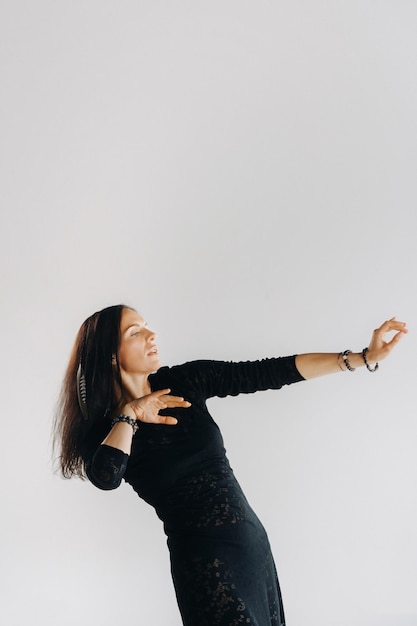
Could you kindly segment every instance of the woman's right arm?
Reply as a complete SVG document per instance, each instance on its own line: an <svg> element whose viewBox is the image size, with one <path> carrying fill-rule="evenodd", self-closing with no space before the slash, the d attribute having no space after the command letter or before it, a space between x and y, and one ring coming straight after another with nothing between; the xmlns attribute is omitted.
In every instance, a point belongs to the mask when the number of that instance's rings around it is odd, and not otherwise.
<svg viewBox="0 0 417 626"><path fill-rule="evenodd" d="M97 487L104 490L111 490L116 489L120 485L126 469L129 455L122 450L118 448L108 445L103 442L97 449L87 464L86 471L87 476L91 483ZM133 433L132 427L128 425L132 433Z"/></svg>
<svg viewBox="0 0 417 626"><path fill-rule="evenodd" d="M119 486L126 470L128 460L131 450L134 431L129 423L121 421L116 422L87 465L87 476L92 483L100 489L111 490ZM169 395L169 389L155 391L125 405L121 408L120 413L140 422L171 425L175 425L177 421L175 417L159 415L161 409L178 407L187 408L192 405L181 397Z"/></svg>
<svg viewBox="0 0 417 626"><path fill-rule="evenodd" d="M117 422L113 427L105 439L103 440L102 445L110 446L119 450L129 455L131 450L133 435L133 428L129 423L125 422ZM128 413L123 413L126 415Z"/></svg>

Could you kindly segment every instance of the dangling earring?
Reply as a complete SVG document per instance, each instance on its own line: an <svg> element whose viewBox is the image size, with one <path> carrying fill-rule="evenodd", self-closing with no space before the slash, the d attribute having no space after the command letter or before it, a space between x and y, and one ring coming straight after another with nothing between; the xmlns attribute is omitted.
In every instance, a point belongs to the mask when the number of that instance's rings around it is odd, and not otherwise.
<svg viewBox="0 0 417 626"><path fill-rule="evenodd" d="M83 416L85 420L88 420L87 399L87 392L85 375L82 369L81 360L80 362L77 371L76 379L77 383L77 393L79 406Z"/></svg>

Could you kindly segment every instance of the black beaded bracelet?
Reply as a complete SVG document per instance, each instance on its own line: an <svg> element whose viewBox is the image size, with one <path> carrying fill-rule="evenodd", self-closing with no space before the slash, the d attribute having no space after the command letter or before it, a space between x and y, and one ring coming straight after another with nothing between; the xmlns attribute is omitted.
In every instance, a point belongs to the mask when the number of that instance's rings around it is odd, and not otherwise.
<svg viewBox="0 0 417 626"><path fill-rule="evenodd" d="M356 368L352 367L349 362L348 357L349 354L353 354L351 350L345 350L341 355L343 360L346 367L349 371L354 372Z"/></svg>
<svg viewBox="0 0 417 626"><path fill-rule="evenodd" d="M120 422L124 422L129 424L132 428L133 430L133 434L135 434L139 428L137 421L129 416L122 414L114 417L111 422L111 427L113 427L116 423Z"/></svg>
<svg viewBox="0 0 417 626"><path fill-rule="evenodd" d="M342 357L342 353L341 351L338 355L337 360L338 366L341 371L346 371L344 367L342 367L341 362Z"/></svg>
<svg viewBox="0 0 417 626"><path fill-rule="evenodd" d="M377 361L375 364L373 368L370 366L366 358L366 354L368 350L368 347L365 347L362 351L362 355L365 365L368 370L368 371L372 372L372 373L377 371L379 367L379 363Z"/></svg>

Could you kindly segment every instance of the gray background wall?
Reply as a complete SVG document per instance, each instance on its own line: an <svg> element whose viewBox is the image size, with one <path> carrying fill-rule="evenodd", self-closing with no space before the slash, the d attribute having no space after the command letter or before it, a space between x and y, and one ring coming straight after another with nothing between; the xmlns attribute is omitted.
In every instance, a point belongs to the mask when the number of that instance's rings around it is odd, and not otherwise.
<svg viewBox="0 0 417 626"><path fill-rule="evenodd" d="M288 623L292 626L413 626L417 624L416 442L415 238L416 175L416 3L408 0L270 1L46 1L3 0L0 6L1 86L1 131L2 399L2 505L0 613L6 626L58 626L125 623L180 626L161 522L127 485L109 494L80 481L65 481L54 475L50 458L50 431L54 405L76 330L87 315L109 304L125 302L138 308L157 331L164 365L197 358L237 360L312 351L358 350L368 343L372 329L393 315L409 323L410 333L376 375L360 370L253 396L211 401L210 407L223 432L232 466L270 536L284 594Z"/></svg>

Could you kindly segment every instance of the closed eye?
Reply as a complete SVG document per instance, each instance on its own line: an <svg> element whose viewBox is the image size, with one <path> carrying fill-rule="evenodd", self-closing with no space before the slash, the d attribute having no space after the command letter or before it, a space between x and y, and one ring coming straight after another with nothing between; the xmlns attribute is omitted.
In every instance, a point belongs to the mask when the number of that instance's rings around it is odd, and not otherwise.
<svg viewBox="0 0 417 626"><path fill-rule="evenodd" d="M130 337L138 335L143 329L144 328L148 328L148 324L146 323L141 324L137 323L133 323L129 328L127 328L125 332L130 334L127 335Z"/></svg>
<svg viewBox="0 0 417 626"><path fill-rule="evenodd" d="M148 324L146 323L142 325L144 326L138 328L133 332L132 332L130 336L135 336L139 334L143 329L144 328L148 328ZM135 326L137 327L137 325Z"/></svg>

